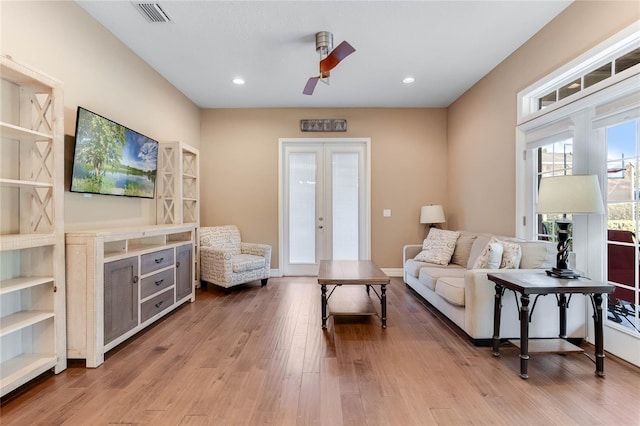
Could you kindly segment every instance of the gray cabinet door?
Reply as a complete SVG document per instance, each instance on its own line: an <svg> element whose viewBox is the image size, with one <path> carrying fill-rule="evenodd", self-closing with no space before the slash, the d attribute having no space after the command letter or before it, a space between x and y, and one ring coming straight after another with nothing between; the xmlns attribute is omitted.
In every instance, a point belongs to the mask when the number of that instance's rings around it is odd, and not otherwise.
<svg viewBox="0 0 640 426"><path fill-rule="evenodd" d="M193 259L193 251L191 245L184 245L176 248L176 301L181 299L191 294L193 283L192 277Z"/></svg>
<svg viewBox="0 0 640 426"><path fill-rule="evenodd" d="M132 257L104 264L104 345L110 342L138 325L138 257Z"/></svg>

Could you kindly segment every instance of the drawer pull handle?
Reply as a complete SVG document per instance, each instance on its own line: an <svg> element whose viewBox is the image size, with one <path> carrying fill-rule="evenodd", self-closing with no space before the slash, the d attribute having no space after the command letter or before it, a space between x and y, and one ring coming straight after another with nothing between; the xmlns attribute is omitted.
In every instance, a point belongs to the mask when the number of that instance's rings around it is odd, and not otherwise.
<svg viewBox="0 0 640 426"><path fill-rule="evenodd" d="M156 264L160 264L163 260L165 258L161 257L160 258L156 258L155 261Z"/></svg>
<svg viewBox="0 0 640 426"><path fill-rule="evenodd" d="M164 280L165 279L161 279L157 281L155 281L155 285L158 286L162 284Z"/></svg>
<svg viewBox="0 0 640 426"><path fill-rule="evenodd" d="M161 301L155 304L156 309L157 308L159 308L163 303L163 301Z"/></svg>
<svg viewBox="0 0 640 426"><path fill-rule="evenodd" d="M138 282L138 277L137 275L133 277L133 282L134 284Z"/></svg>

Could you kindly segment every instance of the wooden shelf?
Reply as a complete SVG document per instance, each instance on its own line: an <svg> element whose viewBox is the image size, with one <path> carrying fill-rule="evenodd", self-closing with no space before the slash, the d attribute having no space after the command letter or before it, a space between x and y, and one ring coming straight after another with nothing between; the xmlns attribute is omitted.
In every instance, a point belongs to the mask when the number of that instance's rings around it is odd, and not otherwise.
<svg viewBox="0 0 640 426"><path fill-rule="evenodd" d="M28 141L35 141L52 140L52 135L28 129L8 123L0 121L0 133L3 139L5 138L10 139Z"/></svg>
<svg viewBox="0 0 640 426"><path fill-rule="evenodd" d="M56 244L56 234L6 234L4 235L0 235L0 251L11 250L17 250L52 245Z"/></svg>
<svg viewBox="0 0 640 426"><path fill-rule="evenodd" d="M0 364L0 380L2 384L1 392L3 395L13 390L57 365L57 357L52 354L24 354L8 360Z"/></svg>
<svg viewBox="0 0 640 426"><path fill-rule="evenodd" d="M27 327L54 317L54 311L22 311L0 318L0 337Z"/></svg>
<svg viewBox="0 0 640 426"><path fill-rule="evenodd" d="M556 338L554 339L529 339L528 354L566 353L575 353L584 352L583 349L563 339ZM521 346L519 339L510 340L508 341L519 349Z"/></svg>
<svg viewBox="0 0 640 426"><path fill-rule="evenodd" d="M54 187L52 183L32 181L22 180L8 179L0 178L0 186L22 188L49 188Z"/></svg>
<svg viewBox="0 0 640 426"><path fill-rule="evenodd" d="M46 284L53 283L54 279L53 277L19 277L0 281L0 294L6 294L17 291L37 286Z"/></svg>

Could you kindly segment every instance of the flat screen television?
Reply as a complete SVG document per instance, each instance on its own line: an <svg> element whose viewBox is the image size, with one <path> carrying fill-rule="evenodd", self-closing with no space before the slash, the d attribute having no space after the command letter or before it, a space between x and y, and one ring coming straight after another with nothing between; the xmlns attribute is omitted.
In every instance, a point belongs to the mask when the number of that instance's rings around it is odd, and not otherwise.
<svg viewBox="0 0 640 426"><path fill-rule="evenodd" d="M81 107L77 107L76 136L70 192L88 193L149 198L154 198L157 167L158 142L126 127Z"/></svg>

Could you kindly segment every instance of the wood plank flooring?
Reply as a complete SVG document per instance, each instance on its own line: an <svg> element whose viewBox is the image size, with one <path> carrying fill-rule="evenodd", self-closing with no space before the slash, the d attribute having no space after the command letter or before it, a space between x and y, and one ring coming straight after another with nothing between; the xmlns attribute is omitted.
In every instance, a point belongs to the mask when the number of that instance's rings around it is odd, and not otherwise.
<svg viewBox="0 0 640 426"><path fill-rule="evenodd" d="M595 365L584 355L532 355L529 365L530 380L519 378L518 349L503 347L501 358L492 357L490 348L473 346L456 328L423 302L397 278L393 278L388 291L388 329L381 329L379 317L331 317L327 330L321 330L320 289L313 277L270 278L268 286L248 285L229 294L213 289L198 291L196 302L185 306L109 353L105 363L97 369L86 369L75 362L61 374L52 376L5 401L0 409L0 425L64 424L69 425L390 425L470 425L489 424L512 425L636 425L640 424L640 369L609 356L605 361L606 379L594 376ZM332 297L340 297L340 288Z"/></svg>

